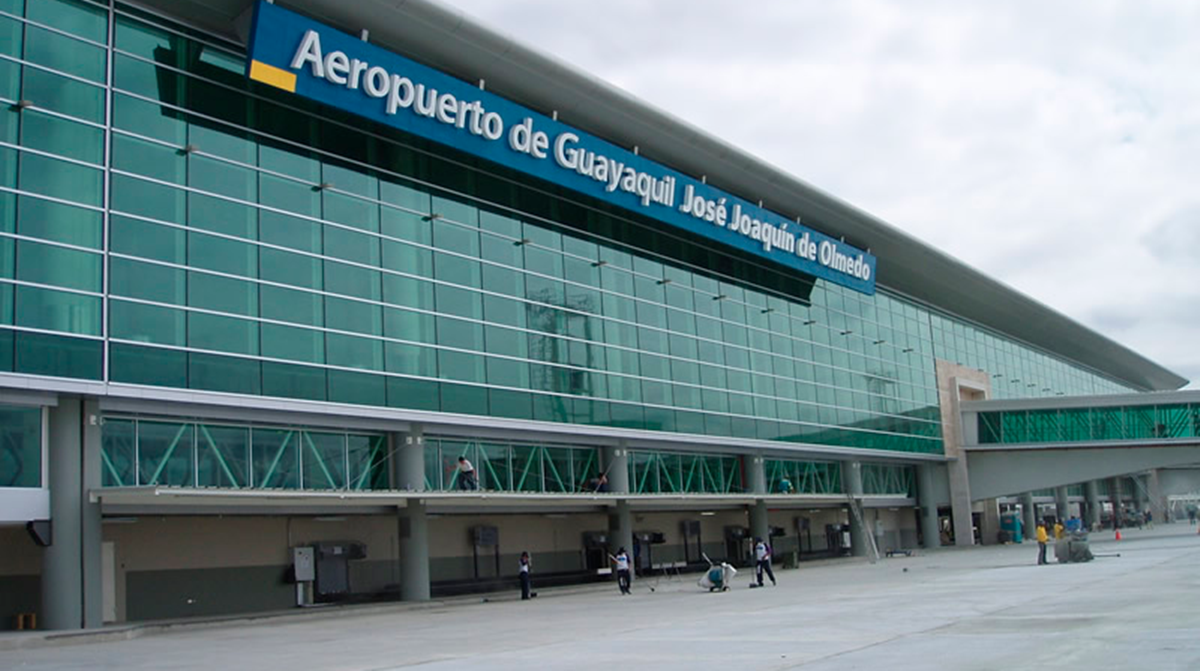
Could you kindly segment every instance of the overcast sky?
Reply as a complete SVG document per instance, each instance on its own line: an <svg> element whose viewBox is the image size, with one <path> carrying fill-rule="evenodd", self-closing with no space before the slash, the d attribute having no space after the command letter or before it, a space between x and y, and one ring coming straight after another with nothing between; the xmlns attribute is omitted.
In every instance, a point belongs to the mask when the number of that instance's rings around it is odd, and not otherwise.
<svg viewBox="0 0 1200 671"><path fill-rule="evenodd" d="M444 0L498 30L595 75L897 226L1191 379L1200 379L1200 36L1200 2L1023 2L820 0L729 2L687 0Z"/></svg>

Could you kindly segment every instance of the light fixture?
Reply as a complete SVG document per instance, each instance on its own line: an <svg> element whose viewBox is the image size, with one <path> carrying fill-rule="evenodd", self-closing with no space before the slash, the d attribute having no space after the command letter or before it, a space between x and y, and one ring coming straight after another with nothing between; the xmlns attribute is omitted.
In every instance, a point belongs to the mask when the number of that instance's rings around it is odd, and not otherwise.
<svg viewBox="0 0 1200 671"><path fill-rule="evenodd" d="M809 326L807 325L812 325L816 323L816 319L810 319L803 322L804 325Z"/></svg>
<svg viewBox="0 0 1200 671"><path fill-rule="evenodd" d="M657 281L658 286L659 285L666 285L672 283L672 280L668 278L664 278Z"/></svg>
<svg viewBox="0 0 1200 671"><path fill-rule="evenodd" d="M713 297L713 301L718 301L723 300L728 298L729 297L725 294L720 294L718 295Z"/></svg>
<svg viewBox="0 0 1200 671"><path fill-rule="evenodd" d="M910 353L914 351L914 348L910 347L907 347L902 350L903 353Z"/></svg>
<svg viewBox="0 0 1200 671"><path fill-rule="evenodd" d="M519 240L513 242L514 246L521 246L526 245L532 242L529 238L523 238Z"/></svg>
<svg viewBox="0 0 1200 671"><path fill-rule="evenodd" d="M879 339L874 341L875 346L876 345L881 345L886 343L886 339Z"/></svg>
<svg viewBox="0 0 1200 671"><path fill-rule="evenodd" d="M608 265L608 262L604 260L599 260L592 263L592 267L602 267Z"/></svg>
<svg viewBox="0 0 1200 671"><path fill-rule="evenodd" d="M421 218L424 221L434 221L441 218L443 216L438 213L431 213Z"/></svg>
<svg viewBox="0 0 1200 671"><path fill-rule="evenodd" d="M313 189L315 191L323 191L331 189L335 186L332 182L322 182L319 184L314 186Z"/></svg>
<svg viewBox="0 0 1200 671"><path fill-rule="evenodd" d="M33 107L33 101L26 99L21 99L14 103L11 107L17 111L22 111L31 107Z"/></svg>
<svg viewBox="0 0 1200 671"><path fill-rule="evenodd" d="M853 334L853 330L849 329L845 329L840 332L840 334L844 336L848 335Z"/></svg>
<svg viewBox="0 0 1200 671"><path fill-rule="evenodd" d="M769 314L774 312L776 310L773 308L769 307L761 310L762 315L763 314Z"/></svg>
<svg viewBox="0 0 1200 671"><path fill-rule="evenodd" d="M712 511L701 511L699 514L702 516L715 516L716 513Z"/></svg>

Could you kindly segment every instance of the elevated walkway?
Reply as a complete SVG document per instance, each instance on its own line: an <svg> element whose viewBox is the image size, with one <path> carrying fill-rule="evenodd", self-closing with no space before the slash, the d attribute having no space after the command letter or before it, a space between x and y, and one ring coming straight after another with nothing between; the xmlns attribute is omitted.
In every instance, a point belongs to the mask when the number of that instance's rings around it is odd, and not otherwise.
<svg viewBox="0 0 1200 671"><path fill-rule="evenodd" d="M975 501L1037 489L1049 488L1154 469L1200 464L1200 389L1157 393L962 402L961 407L964 450L970 466L970 492Z"/></svg>

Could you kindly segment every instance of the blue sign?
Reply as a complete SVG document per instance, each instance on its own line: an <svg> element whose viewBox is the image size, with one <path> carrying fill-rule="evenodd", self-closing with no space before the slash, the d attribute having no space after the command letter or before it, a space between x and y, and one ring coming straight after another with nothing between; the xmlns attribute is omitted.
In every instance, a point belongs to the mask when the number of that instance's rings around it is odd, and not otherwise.
<svg viewBox="0 0 1200 671"><path fill-rule="evenodd" d="M867 294L874 294L876 257L749 202L465 82L262 0L258 1L250 44L247 74L253 79L426 138L570 189L646 215L673 226Z"/></svg>

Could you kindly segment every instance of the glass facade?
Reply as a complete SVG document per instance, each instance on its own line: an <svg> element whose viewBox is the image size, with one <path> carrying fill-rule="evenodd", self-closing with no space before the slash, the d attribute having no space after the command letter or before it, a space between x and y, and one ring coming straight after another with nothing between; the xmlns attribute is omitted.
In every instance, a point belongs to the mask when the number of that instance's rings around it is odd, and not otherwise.
<svg viewBox="0 0 1200 671"><path fill-rule="evenodd" d="M0 308L0 370L61 377L500 417L926 453L942 452L933 360L941 358L990 371L997 397L1103 393L1125 389L1109 380L886 292L868 296L803 278L662 230L654 224L403 134L247 81L239 49L116 3L111 26L108 6L83 0L0 0ZM146 476L189 479L164 435L167 446ZM238 483L254 471L222 464L214 451L215 474ZM344 482L346 472L313 472L313 483ZM318 443L301 451L323 453Z"/></svg>
<svg viewBox="0 0 1200 671"><path fill-rule="evenodd" d="M841 464L837 462L821 462L786 460L765 460L764 465L768 492L786 494L842 494Z"/></svg>
<svg viewBox="0 0 1200 671"><path fill-rule="evenodd" d="M984 412L978 414L978 435L980 444L1045 443L1116 440L1136 440L1194 438L1200 437L1200 404L1192 403L1059 409Z"/></svg>
<svg viewBox="0 0 1200 671"><path fill-rule="evenodd" d="M101 466L103 487L139 486L216 487L230 489L283 489L365 491L389 489L387 438L381 434L362 434L286 426L260 426L106 417L102 433Z"/></svg>
<svg viewBox="0 0 1200 671"><path fill-rule="evenodd" d="M42 476L43 438L43 410L39 408L32 408L9 406L0 406L0 487L39 488L43 486Z"/></svg>
<svg viewBox="0 0 1200 671"><path fill-rule="evenodd" d="M581 448L559 445L464 441L460 440L426 438L425 443L426 490L447 491L467 488L462 480L457 460L463 456L475 467L477 487L484 490L501 491L557 493L583 493L596 491L596 479L600 476L599 453L595 448Z"/></svg>

